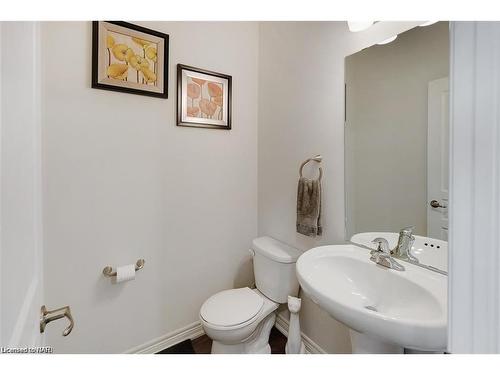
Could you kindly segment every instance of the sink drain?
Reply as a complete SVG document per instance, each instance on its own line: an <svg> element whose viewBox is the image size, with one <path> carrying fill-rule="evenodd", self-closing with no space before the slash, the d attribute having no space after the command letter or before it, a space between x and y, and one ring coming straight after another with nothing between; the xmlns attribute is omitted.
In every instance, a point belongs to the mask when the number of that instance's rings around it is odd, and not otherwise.
<svg viewBox="0 0 500 375"><path fill-rule="evenodd" d="M376 312L378 312L377 308L373 306L365 306L366 309Z"/></svg>

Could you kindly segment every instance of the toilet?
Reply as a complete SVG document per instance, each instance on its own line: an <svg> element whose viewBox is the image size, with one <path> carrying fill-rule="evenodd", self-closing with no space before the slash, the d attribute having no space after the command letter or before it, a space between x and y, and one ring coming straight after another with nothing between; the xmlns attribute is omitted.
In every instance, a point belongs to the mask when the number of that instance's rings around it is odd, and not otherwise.
<svg viewBox="0 0 500 375"><path fill-rule="evenodd" d="M302 252L268 236L254 239L250 251L253 257L254 272L256 288L252 290L248 287L221 291L208 298L200 308L200 320L206 334L213 340L212 347L212 354L240 354L251 353L270 354L269 335L276 318L276 311L280 304L287 303L288 296L297 296L299 289L299 285L296 275L295 263Z"/></svg>

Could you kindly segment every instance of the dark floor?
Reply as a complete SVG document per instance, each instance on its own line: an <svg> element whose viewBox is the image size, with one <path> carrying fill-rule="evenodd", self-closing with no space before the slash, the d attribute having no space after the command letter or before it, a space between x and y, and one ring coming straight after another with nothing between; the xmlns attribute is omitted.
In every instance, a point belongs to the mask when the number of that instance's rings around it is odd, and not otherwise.
<svg viewBox="0 0 500 375"><path fill-rule="evenodd" d="M210 354L211 350L212 341L206 334L193 340L187 340L157 353L158 354ZM274 327L273 327L270 334L269 343L271 347L271 354L285 354L286 337Z"/></svg>

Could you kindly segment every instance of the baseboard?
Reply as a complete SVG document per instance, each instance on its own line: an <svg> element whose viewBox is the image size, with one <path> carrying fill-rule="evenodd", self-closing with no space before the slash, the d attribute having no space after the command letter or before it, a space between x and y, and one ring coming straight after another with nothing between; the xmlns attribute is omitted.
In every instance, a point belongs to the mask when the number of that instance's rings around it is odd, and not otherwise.
<svg viewBox="0 0 500 375"><path fill-rule="evenodd" d="M316 343L306 335L301 332L301 336L306 350L306 354L326 354L328 353L324 350ZM287 336L289 327L289 321L284 318L278 314L276 320L275 326L283 335Z"/></svg>
<svg viewBox="0 0 500 375"><path fill-rule="evenodd" d="M153 354L177 344L188 339L195 339L205 334L200 322L195 322L184 327L156 338L148 342L133 348L125 352L125 354Z"/></svg>
<svg viewBox="0 0 500 375"><path fill-rule="evenodd" d="M125 354L153 354L184 341L188 339L195 339L205 334L200 322L195 322L191 324L172 332L156 338L148 342L133 348L126 351ZM302 338L307 354L327 354L327 352L305 334L301 333ZM280 315L277 315L275 326L284 336L288 336L289 321L284 318Z"/></svg>

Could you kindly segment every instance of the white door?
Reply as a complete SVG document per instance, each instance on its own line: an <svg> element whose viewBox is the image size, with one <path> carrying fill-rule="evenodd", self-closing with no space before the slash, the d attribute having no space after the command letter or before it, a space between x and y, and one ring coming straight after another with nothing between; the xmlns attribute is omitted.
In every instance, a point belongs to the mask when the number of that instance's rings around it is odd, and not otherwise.
<svg viewBox="0 0 500 375"><path fill-rule="evenodd" d="M43 265L41 211L41 146L39 76L39 33L38 24L34 22L0 22L0 197L0 347L19 348L40 346L44 345L43 338L39 331L39 319L40 307L43 303Z"/></svg>
<svg viewBox="0 0 500 375"><path fill-rule="evenodd" d="M428 131L427 154L427 236L432 238L448 240L448 194L449 136L449 88L448 77L429 82L428 87Z"/></svg>

